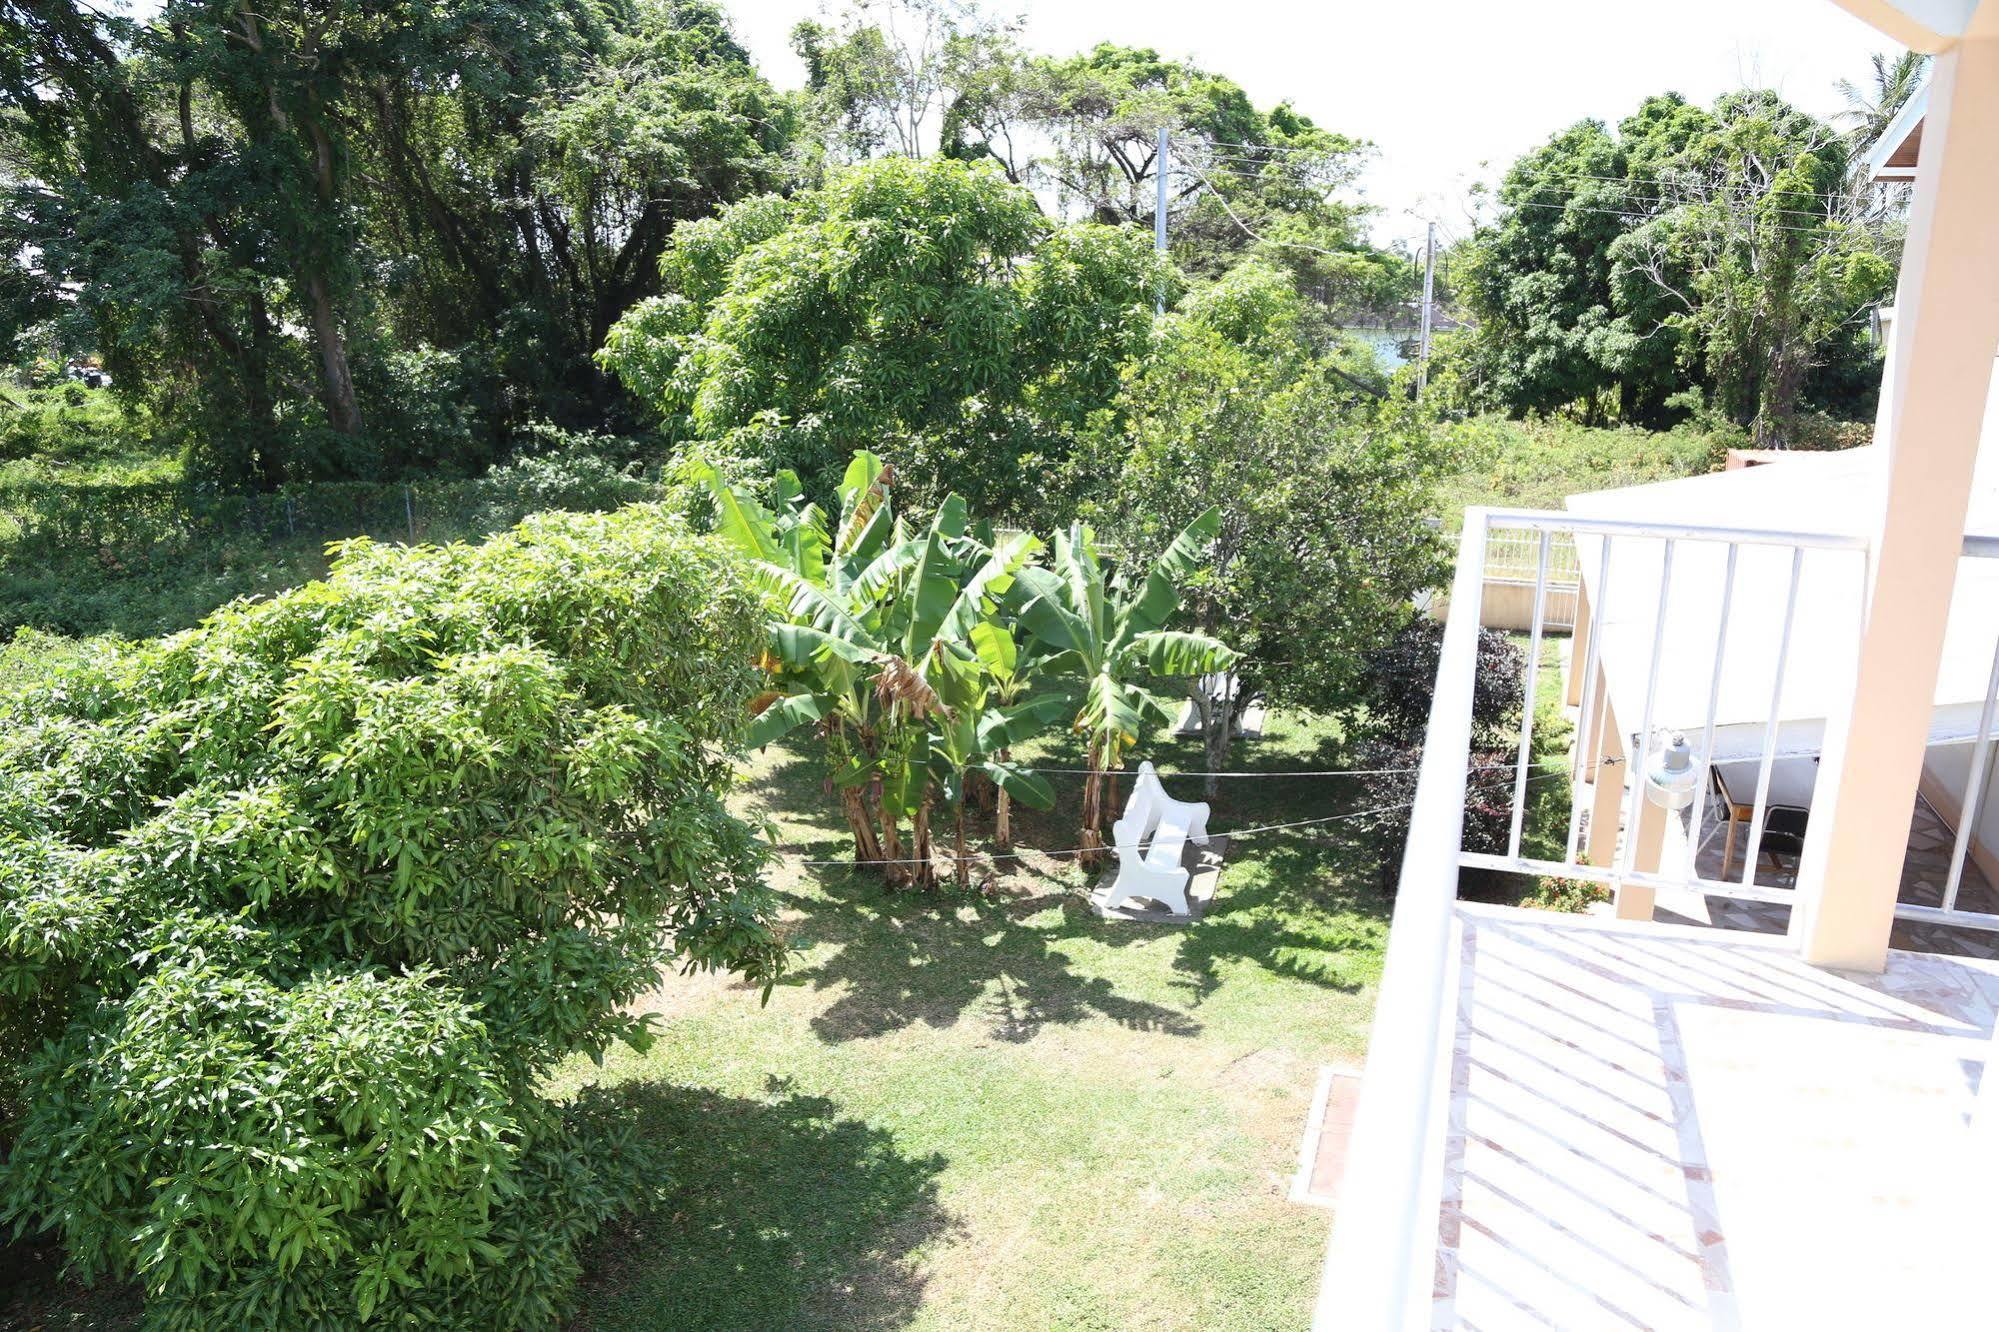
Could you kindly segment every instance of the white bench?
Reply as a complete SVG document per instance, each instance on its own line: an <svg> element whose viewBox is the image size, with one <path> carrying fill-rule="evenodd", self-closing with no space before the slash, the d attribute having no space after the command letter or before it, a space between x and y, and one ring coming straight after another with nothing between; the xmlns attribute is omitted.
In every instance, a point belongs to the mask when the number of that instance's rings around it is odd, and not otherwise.
<svg viewBox="0 0 1999 1332"><path fill-rule="evenodd" d="M1186 893L1191 875L1182 863L1186 842L1207 843L1208 804L1178 801L1167 795L1149 761L1139 768L1125 815L1113 825L1114 848L1119 860L1119 873L1102 905L1106 910L1131 897L1145 897L1180 915L1191 915Z"/></svg>
<svg viewBox="0 0 1999 1332"><path fill-rule="evenodd" d="M1207 822L1211 808L1204 802L1178 801L1166 793L1153 765L1147 761L1142 762L1134 779L1125 814L1113 824L1113 840L1115 845L1137 844L1152 836L1155 828L1170 815L1178 815L1172 821L1184 830L1185 836L1201 846L1208 843Z"/></svg>

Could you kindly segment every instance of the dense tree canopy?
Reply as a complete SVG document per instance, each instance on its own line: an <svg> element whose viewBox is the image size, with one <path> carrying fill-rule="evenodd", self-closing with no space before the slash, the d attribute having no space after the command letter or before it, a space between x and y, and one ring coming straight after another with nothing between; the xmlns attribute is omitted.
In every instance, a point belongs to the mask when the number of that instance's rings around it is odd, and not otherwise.
<svg viewBox="0 0 1999 1332"><path fill-rule="evenodd" d="M1307 307L1282 273L1252 262L1195 294L1165 320L1154 350L1128 384L1122 465L1099 487L1111 511L1106 528L1138 554L1161 549L1190 517L1212 503L1220 519L1209 565L1192 582L1187 602L1193 623L1238 649L1238 698L1202 701L1211 769L1225 769L1237 703L1255 695L1320 711L1338 711L1354 703L1365 657L1407 621L1412 598L1435 580L1440 554L1437 534L1429 524L1434 481L1443 461L1418 407L1365 394L1308 337Z"/></svg>
<svg viewBox="0 0 1999 1332"><path fill-rule="evenodd" d="M762 197L682 229L663 261L668 293L635 306L611 333L603 359L660 411L674 434L713 442L726 454L797 471L815 495L829 496L856 450L878 448L931 501L956 488L980 512L1011 520L1043 512L1047 474L1062 470L1078 430L1115 400L1122 367L1143 345L1166 278L1143 232L1091 224L1056 226L1041 214L1032 196L986 166L945 159L886 158L837 173L827 186L786 199Z"/></svg>
<svg viewBox="0 0 1999 1332"><path fill-rule="evenodd" d="M1462 342L1462 366L1478 400L1519 412L1575 411L1589 421L1613 417L1656 426L1686 407L1688 389L1768 443L1781 443L1803 405L1864 409L1853 397L1874 356L1864 340L1867 310L1892 289L1894 238L1849 173L1849 146L1839 135L1766 91L1729 94L1705 111L1672 94L1651 98L1614 133L1590 120L1563 131L1512 165L1501 191L1502 219L1476 236L1460 259L1458 284L1478 331Z"/></svg>
<svg viewBox="0 0 1999 1332"><path fill-rule="evenodd" d="M478 465L493 456L504 427L534 414L602 420L606 387L588 360L613 318L657 285L657 258L673 225L775 182L791 119L730 37L718 8L698 0L649 0L611 5L551 0L320 7L172 0L147 24L78 6L10 6L0 80L0 248L34 257L9 277L9 336L26 320L63 313L111 363L119 383L184 433L203 469L226 485L275 485L300 476ZM462 414L425 410L437 402L470 405Z"/></svg>

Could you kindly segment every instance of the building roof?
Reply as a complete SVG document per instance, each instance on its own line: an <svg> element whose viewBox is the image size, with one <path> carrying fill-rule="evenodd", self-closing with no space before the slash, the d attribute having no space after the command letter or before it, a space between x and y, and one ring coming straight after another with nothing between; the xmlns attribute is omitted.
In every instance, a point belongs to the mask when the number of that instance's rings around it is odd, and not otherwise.
<svg viewBox="0 0 1999 1332"><path fill-rule="evenodd" d="M1567 508L1578 515L1639 522L1871 536L1885 470L1879 449L1870 447L1837 452L1800 454L1789 462L1569 497ZM1850 677L1856 657L1866 568L1858 551L1809 550L1801 554L1794 624L1777 704L1777 753L1817 752L1829 711L1851 696ZM1777 547L1743 545L1738 552L1720 686L1715 696L1716 758L1755 757L1763 752L1790 589L1793 552ZM1621 729L1634 734L1642 723L1665 545L1655 538L1619 537L1613 542L1607 589L1599 585L1601 538L1582 536L1576 541L1609 689ZM1655 727L1684 730L1697 743L1707 720L1727 566L1727 548L1714 542L1677 541L1653 709ZM1975 734L1999 636L1999 559L1962 559L1934 702L1933 741L1960 742ZM1999 447L1983 453L1966 523L1969 531L1999 533Z"/></svg>
<svg viewBox="0 0 1999 1332"><path fill-rule="evenodd" d="M1869 177L1876 181L1909 181L1914 179L1919 156L1929 97L1929 85L1926 81L1901 107L1865 155Z"/></svg>

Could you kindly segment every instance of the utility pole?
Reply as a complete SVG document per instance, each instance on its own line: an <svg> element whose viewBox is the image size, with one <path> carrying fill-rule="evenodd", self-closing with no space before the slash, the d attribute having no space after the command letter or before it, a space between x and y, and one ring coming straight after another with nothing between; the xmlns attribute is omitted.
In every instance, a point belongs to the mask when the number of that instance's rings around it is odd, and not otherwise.
<svg viewBox="0 0 1999 1332"><path fill-rule="evenodd" d="M1167 229L1168 173L1170 146L1170 130L1163 125L1158 132L1156 157L1155 250L1163 256L1167 250ZM1156 314L1164 314L1163 284L1156 300Z"/></svg>
<svg viewBox="0 0 1999 1332"><path fill-rule="evenodd" d="M1435 259L1435 223L1430 221L1427 225L1423 295L1418 353L1419 357L1418 385L1419 393L1427 387L1427 373L1431 347Z"/></svg>

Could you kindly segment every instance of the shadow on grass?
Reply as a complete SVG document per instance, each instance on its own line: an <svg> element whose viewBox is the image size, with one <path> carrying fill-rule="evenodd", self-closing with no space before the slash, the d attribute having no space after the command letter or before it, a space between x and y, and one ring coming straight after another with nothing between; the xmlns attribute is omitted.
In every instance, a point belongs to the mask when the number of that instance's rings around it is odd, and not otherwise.
<svg viewBox="0 0 1999 1332"><path fill-rule="evenodd" d="M617 1087L641 1135L667 1148L672 1187L661 1207L606 1231L589 1248L573 1329L863 1329L901 1327L915 1315L925 1284L914 1255L930 1241L951 1234L955 1224L937 1201L937 1178L947 1165L942 1155L905 1156L890 1132L838 1114L825 1098L791 1095L774 1082L770 1102L724 1096L702 1089L642 1081Z"/></svg>
<svg viewBox="0 0 1999 1332"><path fill-rule="evenodd" d="M1263 843L1253 860L1225 862L1215 908L1201 923L1185 931L1174 962L1199 1003L1221 986L1223 964L1247 960L1268 973L1349 994L1362 990L1366 979L1349 974L1351 958L1378 956L1385 943L1393 899L1374 885L1379 852L1360 838L1313 836L1306 832L1274 835L1283 841Z"/></svg>
<svg viewBox="0 0 1999 1332"><path fill-rule="evenodd" d="M1084 896L1096 877L1053 851L1077 845L1081 778L1068 770L1081 763L1072 740L1063 739L1029 756L1049 776L1058 800L1051 811L1015 807L1016 846L1045 850L979 866L974 874L992 885L986 894L890 892L872 875L836 867L801 868L810 885L786 893L794 945L835 945L818 960L791 973L782 983L841 992L811 1023L819 1037L832 1042L875 1037L919 1024L943 1028L981 1011L998 1040L1028 1042L1046 1027L1104 1017L1129 1029L1195 1036L1203 1026L1187 1005L1155 1003L1122 995L1103 977L1078 974L1061 945L1079 939L1119 948L1170 937L1178 942L1173 964L1196 1006L1219 988L1230 964L1246 960L1270 974L1352 994L1364 986L1383 942L1393 899L1379 887L1382 851L1339 824L1263 834L1231 846L1213 911L1196 927L1100 920ZM1287 752L1252 749L1241 762L1271 771L1268 780L1220 782L1210 824L1219 830L1327 816L1368 798L1366 789L1343 777L1294 777L1287 770L1341 766L1337 739L1313 734ZM851 853L810 748L778 757L754 788L765 808L823 832L840 857ZM1146 751L1168 771L1168 788L1183 799L1202 798L1200 778L1176 774L1202 761L1198 741L1174 741ZM974 853L990 843L991 815L974 801L967 832ZM827 840L794 841L794 854L823 855ZM941 847L950 843L947 824L938 828Z"/></svg>
<svg viewBox="0 0 1999 1332"><path fill-rule="evenodd" d="M1107 925L1060 878L1024 871L1010 877L1015 887L1039 879L1038 890L997 900L891 893L864 875L834 873L821 881L818 894L795 895L790 904L803 915L792 937L799 944L827 942L840 945L829 958L793 973L782 983L843 988L843 994L811 1021L820 1038L833 1042L878 1036L919 1023L940 1028L952 1025L984 999L993 1035L1009 1043L1030 1041L1047 1025L1076 1023L1098 1014L1130 1029L1193 1036L1201 1025L1177 1009L1119 995L1105 978L1078 975L1054 943L1115 928L1124 932L1121 943L1155 936L1161 926ZM1063 913L1059 925L1025 924L1053 907Z"/></svg>

